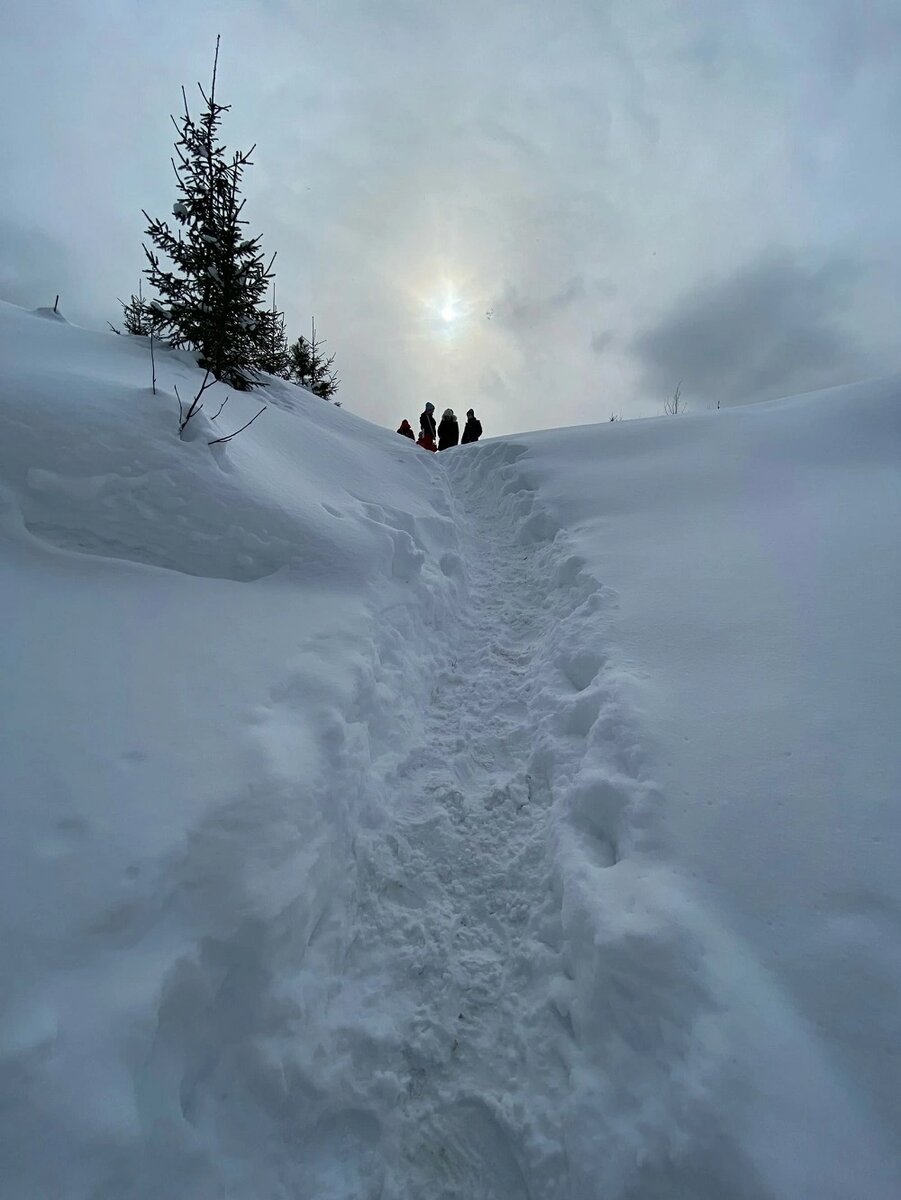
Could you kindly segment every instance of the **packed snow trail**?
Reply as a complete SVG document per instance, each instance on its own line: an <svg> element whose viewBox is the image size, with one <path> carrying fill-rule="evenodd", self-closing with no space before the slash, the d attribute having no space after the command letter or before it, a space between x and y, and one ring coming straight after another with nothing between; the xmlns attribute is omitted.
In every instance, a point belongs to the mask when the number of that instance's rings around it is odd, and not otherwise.
<svg viewBox="0 0 901 1200"><path fill-rule="evenodd" d="M348 1045L345 1082L349 1090L365 1093L391 1079L392 1094L377 1156L385 1173L384 1184L369 1180L373 1196L555 1196L566 1173L560 1123L567 1092L566 1045L574 1033L548 1003L547 980L560 943L559 912L548 855L548 783L530 766L534 731L528 719L534 685L528 665L547 620L532 549L508 543L485 511L472 501L457 515L474 550L469 560L469 600L433 692L420 743L411 748L386 781L394 815L392 827L359 838L356 850L360 877L352 940L330 1015L338 1042ZM339 1122L341 1140L348 1138L348 1126ZM529 1162L528 1181L518 1164Z"/></svg>
<svg viewBox="0 0 901 1200"><path fill-rule="evenodd" d="M354 880L331 990L294 1031L298 1043L316 1047L306 1072L321 1114L302 1158L300 1194L342 1200L721 1200L848 1196L859 1184L851 1147L863 1145L870 1133L786 1000L736 940L707 915L667 864L661 797L646 775L631 706L632 671L618 660L609 633L617 597L590 575L538 498L519 446L498 441L442 458L469 593L455 625L436 628L443 662L421 720L410 722L408 746L373 758L373 776L388 819L356 834ZM892 1195L892 1183L872 1157L867 1168L870 1195ZM842 1129L834 1155L817 1154L821 1129Z"/></svg>
<svg viewBox="0 0 901 1200"><path fill-rule="evenodd" d="M711 1009L700 950L665 910L679 905L665 880L660 899L648 892L649 864L634 871L625 857L647 854L656 843L655 792L636 776L640 759L622 709L619 676L606 662L602 641L612 599L571 554L515 465L523 450L499 443L447 461L470 593L444 651L444 663L414 743L385 770L381 782L390 821L355 838L356 895L333 993L297 1037L322 1048L320 1085L330 1093L304 1178L309 1195L390 1200L587 1200L603 1196L697 1193L693 1156L704 1159L717 1125L707 1105L722 1057L694 1032ZM600 877L617 864L617 883L605 889ZM717 1164L702 1171L717 1187Z"/></svg>

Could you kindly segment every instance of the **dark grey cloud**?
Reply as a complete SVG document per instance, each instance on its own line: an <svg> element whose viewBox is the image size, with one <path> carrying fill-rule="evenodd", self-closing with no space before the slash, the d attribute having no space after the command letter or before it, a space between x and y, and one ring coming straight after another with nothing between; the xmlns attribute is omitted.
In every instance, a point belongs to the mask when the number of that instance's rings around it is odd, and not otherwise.
<svg viewBox="0 0 901 1200"><path fill-rule="evenodd" d="M550 294L542 296L523 296L512 282L508 280L501 295L489 304L489 308L495 321L521 327L530 328L540 324L553 314L563 312L586 297L586 285L582 275L576 275Z"/></svg>
<svg viewBox="0 0 901 1200"><path fill-rule="evenodd" d="M864 354L845 322L859 275L858 266L839 256L815 265L808 262L799 253L769 253L719 282L697 286L679 298L660 322L635 338L631 346L641 365L647 390L667 397L681 380L683 397L727 402L767 399L848 381L867 366Z"/></svg>

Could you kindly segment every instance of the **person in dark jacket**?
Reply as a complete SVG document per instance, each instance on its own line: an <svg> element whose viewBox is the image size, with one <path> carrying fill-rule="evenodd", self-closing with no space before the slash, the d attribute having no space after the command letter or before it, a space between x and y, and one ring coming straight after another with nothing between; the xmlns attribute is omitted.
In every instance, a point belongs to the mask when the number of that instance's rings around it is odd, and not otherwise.
<svg viewBox="0 0 901 1200"><path fill-rule="evenodd" d="M452 409L446 409L438 426L438 447L439 451L458 445L459 441L459 428L457 419Z"/></svg>
<svg viewBox="0 0 901 1200"><path fill-rule="evenodd" d="M421 433L425 435L433 441L436 437L436 423L433 415L435 406L431 402L427 402L424 410L420 417L420 421Z"/></svg>
<svg viewBox="0 0 901 1200"><path fill-rule="evenodd" d="M467 420L463 432L461 440L461 444L465 444L477 442L482 433L482 426L479 420L475 416L474 409L467 410Z"/></svg>
<svg viewBox="0 0 901 1200"><path fill-rule="evenodd" d="M407 419L403 419L400 426L396 432L412 440L415 440L415 434Z"/></svg>

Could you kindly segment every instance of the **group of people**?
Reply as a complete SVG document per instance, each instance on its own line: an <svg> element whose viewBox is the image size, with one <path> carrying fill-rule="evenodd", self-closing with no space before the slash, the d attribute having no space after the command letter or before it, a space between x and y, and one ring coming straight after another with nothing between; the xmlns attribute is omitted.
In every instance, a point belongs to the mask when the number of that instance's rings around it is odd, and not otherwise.
<svg viewBox="0 0 901 1200"><path fill-rule="evenodd" d="M427 402L424 410L420 417L420 434L416 441L418 446L431 451L438 451L462 444L477 442L482 433L482 425L476 417L473 409L467 410L467 418L461 439L457 417L451 408L446 409L437 425L434 417L435 407L431 402ZM398 433L411 439L415 437L413 429L405 417L398 429Z"/></svg>

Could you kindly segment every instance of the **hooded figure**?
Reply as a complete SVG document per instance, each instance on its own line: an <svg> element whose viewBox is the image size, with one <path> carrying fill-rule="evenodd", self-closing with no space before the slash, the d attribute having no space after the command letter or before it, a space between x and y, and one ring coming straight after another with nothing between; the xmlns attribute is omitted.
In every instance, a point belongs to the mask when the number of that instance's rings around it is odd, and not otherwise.
<svg viewBox="0 0 901 1200"><path fill-rule="evenodd" d="M459 428L456 416L451 409L446 409L438 426L438 451L458 445L459 441Z"/></svg>
<svg viewBox="0 0 901 1200"><path fill-rule="evenodd" d="M420 417L420 421L421 433L426 435L434 441L436 434L436 423L433 415L434 411L434 404L427 402L424 410Z"/></svg>
<svg viewBox="0 0 901 1200"><path fill-rule="evenodd" d="M482 426L479 420L475 416L474 409L467 410L467 420L463 432L461 440L461 444L465 444L477 442L482 433Z"/></svg>
<svg viewBox="0 0 901 1200"><path fill-rule="evenodd" d="M415 440L414 432L407 419L405 417L396 432L412 440Z"/></svg>

